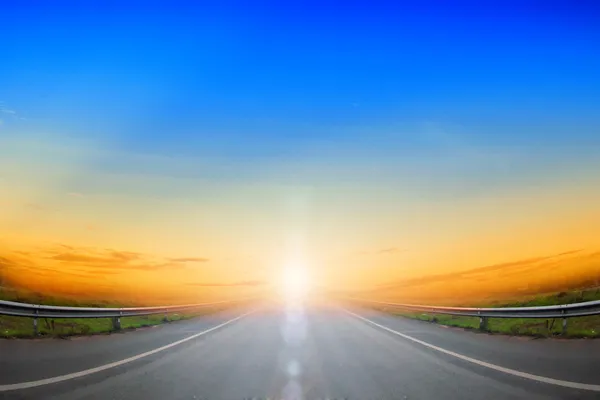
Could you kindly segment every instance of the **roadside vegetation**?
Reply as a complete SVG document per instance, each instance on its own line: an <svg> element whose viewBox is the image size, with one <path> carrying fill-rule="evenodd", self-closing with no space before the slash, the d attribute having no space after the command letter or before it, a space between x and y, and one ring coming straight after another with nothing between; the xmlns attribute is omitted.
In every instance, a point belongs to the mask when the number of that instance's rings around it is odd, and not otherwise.
<svg viewBox="0 0 600 400"><path fill-rule="evenodd" d="M72 336L83 335L116 333L113 328L111 318L38 318L38 337L45 337L66 338ZM0 290L0 300L3 300L36 304L55 305L79 307L130 307L139 306L139 304L129 304L100 301L86 301L86 302L43 295L35 293L4 288ZM225 309L227 305L219 305L191 312L125 317L121 318L121 332L188 319L198 316L216 312ZM0 315L0 338L29 338L34 337L33 318L5 316Z"/></svg>
<svg viewBox="0 0 600 400"><path fill-rule="evenodd" d="M82 335L116 333L113 329L112 320L109 318L76 318L72 319L58 318L40 318L38 321L38 337L50 337L65 338L71 336ZM124 332L130 330L158 325L169 322L189 319L197 316L219 311L215 307L192 313L169 314L167 321L164 314L158 314L145 316L125 317L121 319L121 324L122 328L119 332ZM0 316L0 338L28 338L34 336L33 319L31 318L4 316Z"/></svg>
<svg viewBox="0 0 600 400"><path fill-rule="evenodd" d="M487 332L492 333L515 335L523 335L537 337L596 338L600 338L600 315L595 316L568 318L566 335L562 331L562 319L496 318L488 318ZM555 305L600 300L600 288L558 293L517 301L498 303L476 304L477 307L521 307ZM470 330L479 331L479 318L417 312L410 312L400 311L385 307L377 306L377 308L393 314L454 327L464 328Z"/></svg>

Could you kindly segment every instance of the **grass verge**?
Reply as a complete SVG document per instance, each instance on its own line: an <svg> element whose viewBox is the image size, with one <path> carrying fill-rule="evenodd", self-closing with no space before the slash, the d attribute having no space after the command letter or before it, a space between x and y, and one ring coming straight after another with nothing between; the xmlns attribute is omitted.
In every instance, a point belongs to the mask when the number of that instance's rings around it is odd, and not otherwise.
<svg viewBox="0 0 600 400"><path fill-rule="evenodd" d="M71 319L61 318L39 318L38 323L38 337L50 337L65 338L71 336L114 333L113 327L111 318L75 318ZM103 301L88 301L84 302L48 296L36 293L4 288L0 288L0 299L4 300L36 304L90 307L129 307L137 305ZM17 317L0 315L0 338L34 338L33 318ZM167 322L163 313L154 315L125 317L121 318L121 331L125 331L140 328L158 325ZM220 311L226 309L228 305L218 305L210 307L203 308L190 312L167 314L168 322L183 320Z"/></svg>
<svg viewBox="0 0 600 400"><path fill-rule="evenodd" d="M66 338L70 336L115 333L111 318L40 318L38 321L38 337L45 337ZM121 332L146 327L153 326L176 321L185 320L199 316L223 310L224 306L218 307L205 308L195 312L168 314L168 322L163 314L159 314L144 316L123 317L121 320ZM4 316L0 316L0 338L29 338L34 337L33 319L31 318Z"/></svg>
<svg viewBox="0 0 600 400"><path fill-rule="evenodd" d="M562 334L562 319L501 318L489 318L487 332L512 335L521 335L537 337L596 338L600 338L600 315L594 316L569 318L567 324L567 330L565 335ZM548 295L502 304L492 304L480 305L484 307L517 307L553 305L589 301L600 300L600 288L568 292L564 292ZM375 308L394 314L415 319L456 327L479 331L479 318L416 312L407 312L379 306Z"/></svg>

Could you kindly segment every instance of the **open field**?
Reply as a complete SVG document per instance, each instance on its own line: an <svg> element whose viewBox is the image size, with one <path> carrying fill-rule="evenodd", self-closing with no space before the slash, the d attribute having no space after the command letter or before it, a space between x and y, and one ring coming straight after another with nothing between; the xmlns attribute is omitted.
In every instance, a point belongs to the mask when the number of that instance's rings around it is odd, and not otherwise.
<svg viewBox="0 0 600 400"><path fill-rule="evenodd" d="M488 318L488 332L515 335L523 335L539 337L548 337L559 336L573 338L600 338L600 316L569 318L567 331L566 335L562 336L562 321L558 319L502 318ZM600 300L600 288L595 288L535 297L520 301L516 301L503 304L490 304L477 306L501 307L538 306L564 304L587 301ZM479 319L475 317L454 316L450 315L400 311L380 306L376 306L375 308L398 315L449 326L475 330L479 330Z"/></svg>

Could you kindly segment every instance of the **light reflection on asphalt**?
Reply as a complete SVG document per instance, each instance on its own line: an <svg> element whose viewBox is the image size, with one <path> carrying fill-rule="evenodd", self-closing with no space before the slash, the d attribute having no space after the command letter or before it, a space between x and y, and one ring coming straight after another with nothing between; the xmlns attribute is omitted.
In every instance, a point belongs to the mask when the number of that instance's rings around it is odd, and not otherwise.
<svg viewBox="0 0 600 400"><path fill-rule="evenodd" d="M288 381L283 388L281 395L282 400L303 400L303 389L300 380L302 373L302 366L298 356L305 342L307 335L307 323L303 305L301 300L288 300L286 306L281 328L282 339L285 347L282 352L283 358L283 363Z"/></svg>

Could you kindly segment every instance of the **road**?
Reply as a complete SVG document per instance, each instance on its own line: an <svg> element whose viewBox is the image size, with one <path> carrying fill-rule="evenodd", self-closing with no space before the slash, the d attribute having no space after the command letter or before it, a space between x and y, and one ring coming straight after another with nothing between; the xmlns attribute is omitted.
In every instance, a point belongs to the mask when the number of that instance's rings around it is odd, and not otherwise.
<svg viewBox="0 0 600 400"><path fill-rule="evenodd" d="M0 399L373 399L600 399L600 340L536 340L479 334L397 317L366 309L344 309L334 304L291 306L267 302L251 310L235 309L188 321L127 333L67 340L0 340ZM587 389L565 387L573 384L588 384ZM539 377L553 379L552 383L541 382ZM27 382L41 385L26 388ZM39 384L43 379L50 379L51 383Z"/></svg>

